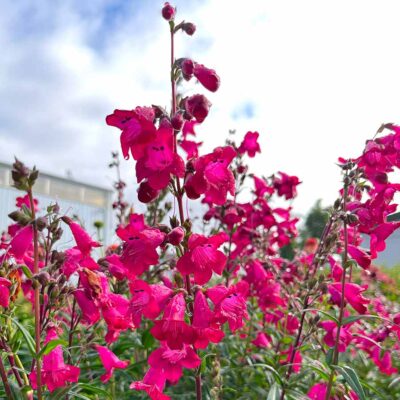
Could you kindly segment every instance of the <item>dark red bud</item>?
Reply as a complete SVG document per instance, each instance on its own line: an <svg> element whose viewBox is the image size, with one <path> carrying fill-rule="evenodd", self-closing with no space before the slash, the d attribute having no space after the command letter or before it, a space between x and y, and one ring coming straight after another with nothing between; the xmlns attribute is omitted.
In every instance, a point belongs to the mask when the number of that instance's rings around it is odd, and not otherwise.
<svg viewBox="0 0 400 400"><path fill-rule="evenodd" d="M149 185L147 181L143 181L140 185L138 189L138 198L140 202L144 203L148 203L158 197L159 191L158 191L154 189Z"/></svg>
<svg viewBox="0 0 400 400"><path fill-rule="evenodd" d="M177 131L179 131L181 130L183 126L184 120L182 113L175 113L171 120L172 127Z"/></svg>
<svg viewBox="0 0 400 400"><path fill-rule="evenodd" d="M183 76L185 80L190 80L193 75L194 71L194 64L192 60L187 58L188 59L184 59L181 65L181 68Z"/></svg>
<svg viewBox="0 0 400 400"><path fill-rule="evenodd" d="M196 119L200 123L204 121L208 114L211 104L205 96L200 94L196 94L186 99L185 103L185 107L186 111Z"/></svg>
<svg viewBox="0 0 400 400"><path fill-rule="evenodd" d="M191 36L195 33L196 29L196 27L193 23L187 22L189 23L183 23L182 28L183 31L187 34Z"/></svg>
<svg viewBox="0 0 400 400"><path fill-rule="evenodd" d="M166 2L163 7L162 10L162 17L168 21L174 19L175 15L176 9L173 7L167 2Z"/></svg>

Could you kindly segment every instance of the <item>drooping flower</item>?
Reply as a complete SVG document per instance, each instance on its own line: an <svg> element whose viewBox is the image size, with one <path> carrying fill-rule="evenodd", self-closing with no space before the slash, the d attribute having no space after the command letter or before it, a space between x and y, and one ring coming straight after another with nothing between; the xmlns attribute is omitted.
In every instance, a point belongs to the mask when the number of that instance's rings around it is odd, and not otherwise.
<svg viewBox="0 0 400 400"><path fill-rule="evenodd" d="M104 383L108 382L116 368L123 369L129 365L129 361L123 361L118 358L111 350L104 346L95 345L95 347L106 371L99 379Z"/></svg>
<svg viewBox="0 0 400 400"><path fill-rule="evenodd" d="M271 338L268 338L266 334L262 332L258 332L256 339L255 339L251 342L256 346L262 348L266 348L271 346Z"/></svg>
<svg viewBox="0 0 400 400"><path fill-rule="evenodd" d="M257 141L259 134L258 132L249 132L251 131L247 132L243 140L238 149L239 153L242 154L247 153L251 158L255 157L256 153L260 153L261 151L259 143Z"/></svg>
<svg viewBox="0 0 400 400"><path fill-rule="evenodd" d="M47 386L48 390L51 392L58 388L64 387L70 383L79 381L80 368L70 365L64 363L63 352L61 345L58 345L46 355L43 356L43 362L41 374L42 384ZM30 382L33 389L37 389L37 372L36 367L29 375ZM58 338L55 328L50 328L47 333L45 344L50 341Z"/></svg>
<svg viewBox="0 0 400 400"><path fill-rule="evenodd" d="M185 110L191 117L195 118L197 122L202 123L206 118L209 112L211 105L210 101L203 95L200 94L196 94L186 99L185 104Z"/></svg>
<svg viewBox="0 0 400 400"><path fill-rule="evenodd" d="M192 348L191 346L185 345L180 349L170 349L166 344L162 344L162 346L151 353L148 360L150 366L155 369L162 369L164 377L173 384L177 383L181 377L183 372L183 368L191 369L196 368L201 364L201 360Z"/></svg>
<svg viewBox="0 0 400 400"><path fill-rule="evenodd" d="M215 235L208 238L202 235L196 234L192 234L189 239L188 244L188 251L177 261L177 268L183 275L194 274L194 278L196 283L201 285L206 283L211 279L213 271L214 272L221 275L225 266L227 258L218 248L226 239L226 235L222 234Z"/></svg>
<svg viewBox="0 0 400 400"><path fill-rule="evenodd" d="M352 283L345 283L345 291L344 295L345 299L355 310L361 314L365 314L367 310L366 304L367 304L371 301L361 295L366 289L366 287L362 287L356 284ZM342 286L341 282L334 282L328 286L328 290L331 295L332 300L334 304L340 306L341 298Z"/></svg>
<svg viewBox="0 0 400 400"><path fill-rule="evenodd" d="M161 369L149 368L142 381L136 381L131 384L129 388L134 390L145 391L149 395L152 400L170 400L170 397L162 393L165 386L166 378Z"/></svg>
<svg viewBox="0 0 400 400"><path fill-rule="evenodd" d="M99 242L93 240L87 232L77 223L67 217L63 217L63 221L69 226L78 248L82 254L86 256L90 254L92 248L102 246Z"/></svg>
<svg viewBox="0 0 400 400"><path fill-rule="evenodd" d="M371 258L365 251L358 247L357 247L350 244L348 246L348 252L351 257L352 258L364 269L368 269L368 268L371 264Z"/></svg>
<svg viewBox="0 0 400 400"><path fill-rule="evenodd" d="M195 332L195 337L194 346L200 349L204 349L208 346L209 342L218 343L224 338L224 332L220 328L219 324L214 322L214 314L211 310L204 294L200 289L196 293L194 303L193 317L192 326Z"/></svg>
<svg viewBox="0 0 400 400"><path fill-rule="evenodd" d="M212 92L216 92L218 89L220 85L220 79L218 75L216 74L215 70L207 68L204 65L195 63L193 71L193 74L204 87Z"/></svg>
<svg viewBox="0 0 400 400"><path fill-rule="evenodd" d="M194 336L193 328L184 321L185 315L186 304L183 293L178 293L170 300L165 309L162 319L156 320L151 330L151 334L159 341L166 341L167 345L172 349L181 349L184 344L190 344L193 342Z"/></svg>

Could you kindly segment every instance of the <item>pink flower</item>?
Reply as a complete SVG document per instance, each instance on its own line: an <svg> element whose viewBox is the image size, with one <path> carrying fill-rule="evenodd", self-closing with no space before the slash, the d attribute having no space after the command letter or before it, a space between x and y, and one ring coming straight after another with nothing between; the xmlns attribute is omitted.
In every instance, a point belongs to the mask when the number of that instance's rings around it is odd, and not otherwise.
<svg viewBox="0 0 400 400"><path fill-rule="evenodd" d="M384 352L381 358L381 351L379 347L375 345L375 347L371 354L371 357L373 361L378 367L381 372L387 375L391 375L398 372L397 368L392 367L392 362L391 355L389 351Z"/></svg>
<svg viewBox="0 0 400 400"><path fill-rule="evenodd" d="M237 151L241 154L248 153L249 157L251 157L251 158L255 156L257 152L261 153L260 145L257 141L259 134L258 132L247 132L243 141Z"/></svg>
<svg viewBox="0 0 400 400"><path fill-rule="evenodd" d="M29 196L27 193L25 196L16 198L16 206L21 209L25 205L29 210L31 209L31 205ZM33 199L35 213L36 212L39 210L38 205L38 201L37 199Z"/></svg>
<svg viewBox="0 0 400 400"><path fill-rule="evenodd" d="M271 346L271 340L266 334L262 332L258 332L256 339L255 339L251 342L256 346L262 348L266 348Z"/></svg>
<svg viewBox="0 0 400 400"><path fill-rule="evenodd" d="M204 66L204 65L195 63L193 71L194 75L198 80L204 87L212 92L216 92L218 89L220 85L220 79L219 77L213 69L209 69Z"/></svg>
<svg viewBox="0 0 400 400"><path fill-rule="evenodd" d="M245 325L243 320L249 318L247 313L246 298L248 290L248 285L246 281L241 281L238 283L227 288L221 284L207 290L207 295L215 305L215 320L221 323L228 321L229 326L232 332L233 332Z"/></svg>
<svg viewBox="0 0 400 400"><path fill-rule="evenodd" d="M337 324L333 321L324 321L319 324L327 332L324 338L324 342L330 347L334 347L336 339L337 333ZM352 339L352 335L349 331L347 326L343 326L340 331L339 343L338 350L340 352L345 352Z"/></svg>
<svg viewBox="0 0 400 400"><path fill-rule="evenodd" d="M141 202L146 204L149 203L158 197L160 191L152 188L149 184L147 180L141 182L138 189L137 194L138 192L138 200Z"/></svg>
<svg viewBox="0 0 400 400"><path fill-rule="evenodd" d="M11 285L11 281L5 278L1 277L0 278L0 306L6 308L9 306L10 294L9 288Z"/></svg>
<svg viewBox="0 0 400 400"><path fill-rule="evenodd" d="M128 361L122 361L110 350L106 347L98 345L95 345L95 347L106 371L100 378L103 383L108 382L111 377L113 373L115 368L123 369L127 367L129 363Z"/></svg>
<svg viewBox="0 0 400 400"><path fill-rule="evenodd" d="M171 179L171 175L176 176L183 177L185 172L185 167L182 159L174 150L174 134L172 128L160 128L157 132L156 136L145 148L143 156L139 158L136 164L136 171L137 181L140 182L145 179L149 186L155 190L160 190L167 187Z"/></svg>
<svg viewBox="0 0 400 400"><path fill-rule="evenodd" d="M177 383L181 377L183 372L183 368L191 369L196 368L201 364L201 360L192 348L187 345L180 349L170 349L166 344L162 344L162 347L157 349L150 354L148 361L150 366L155 369L162 369L164 377L173 384Z"/></svg>
<svg viewBox="0 0 400 400"><path fill-rule="evenodd" d="M294 355L292 367L294 373L299 373L301 369L302 361L302 357L300 351L296 351ZM291 346L286 352L282 352L282 354L288 353L287 354L287 358L283 360L281 360L281 364L285 365L286 364L290 363L292 357L293 351L293 346Z"/></svg>
<svg viewBox="0 0 400 400"><path fill-rule="evenodd" d="M255 188L255 195L258 197L263 197L265 193L269 194L273 194L274 192L274 188L270 186L268 186L267 182L263 179L258 178L257 176L253 176Z"/></svg>
<svg viewBox="0 0 400 400"><path fill-rule="evenodd" d="M129 284L132 295L130 303L130 310L135 327L139 327L141 322L142 315L153 320L158 317L164 307L174 291L164 285L150 285L141 280L136 280Z"/></svg>
<svg viewBox="0 0 400 400"><path fill-rule="evenodd" d="M18 259L22 258L28 250L32 247L33 235L33 229L32 225L28 225L17 231L17 232L10 242L10 252Z"/></svg>
<svg viewBox="0 0 400 400"><path fill-rule="evenodd" d="M301 183L298 178L299 177L294 176L290 176L282 172L278 172L281 176L281 178L279 178L275 177L274 182L274 186L276 190L277 188L278 194L279 196L283 196L288 200L293 198L297 196L297 193L296 186L300 184Z"/></svg>
<svg viewBox="0 0 400 400"><path fill-rule="evenodd" d="M325 383L318 383L311 387L311 388L308 393L308 397L312 400L325 400L326 395L327 391L327 384Z"/></svg>
<svg viewBox="0 0 400 400"><path fill-rule="evenodd" d="M233 196L235 192L235 180L232 172L228 166L236 155L235 150L230 146L217 148L211 153L197 159L194 164L195 172L193 175L189 175L185 183L185 188L187 196L191 199L197 199L201 194L205 194L208 201L222 206L226 201L228 192Z"/></svg>
<svg viewBox="0 0 400 400"><path fill-rule="evenodd" d="M190 344L193 342L194 336L193 328L185 322L185 316L186 302L183 293L178 293L170 300L165 309L163 316L161 320L156 320L153 327L150 332L158 341L166 341L167 345L172 349L181 349L184 344Z"/></svg>
<svg viewBox="0 0 400 400"><path fill-rule="evenodd" d="M398 222L392 222L384 223L375 228L371 233L370 245L371 257L373 259L377 257L377 253L385 250L386 246L385 241L394 231L400 227L400 221Z"/></svg>
<svg viewBox="0 0 400 400"><path fill-rule="evenodd" d="M348 252L351 257L352 258L364 269L368 269L368 268L371 264L371 258L365 251L358 247L349 244L348 247Z"/></svg>
<svg viewBox="0 0 400 400"><path fill-rule="evenodd" d="M157 251L157 247L162 244L165 238L165 234L154 228L150 228L144 224L143 215L132 214L130 218L130 223L125 228L121 227L117 229L117 233L120 238L125 241L120 259L122 263L128 270L131 277L138 276L148 269L150 265L154 265L158 263L159 257Z"/></svg>
<svg viewBox="0 0 400 400"><path fill-rule="evenodd" d="M80 308L82 313L82 322L89 325L92 325L97 322L100 318L100 313L99 308L96 304L94 300L89 296L85 290L80 289L73 292L73 293Z"/></svg>
<svg viewBox="0 0 400 400"><path fill-rule="evenodd" d="M188 114L196 119L196 121L200 123L204 121L208 114L211 104L207 98L203 95L199 94L196 94L186 99L185 104L185 109Z"/></svg>
<svg viewBox="0 0 400 400"><path fill-rule="evenodd" d="M150 368L145 375L142 381L138 381L134 382L130 385L130 389L138 390L140 391L144 391L149 395L152 400L170 400L170 397L162 393L163 389L164 389L165 385L166 378L162 370L158 369Z"/></svg>
<svg viewBox="0 0 400 400"><path fill-rule="evenodd" d="M113 114L107 116L106 123L111 126L114 126L122 130L121 137L121 144L123 155L125 159L129 159L129 150L136 161L144 155L145 147L156 137L156 128L153 123L155 117L154 110L149 107L138 107L133 111L119 110L115 110Z"/></svg>
<svg viewBox="0 0 400 400"><path fill-rule="evenodd" d="M371 301L366 298L361 295L366 289L366 287L362 287L356 284L352 283L345 283L345 299L355 310L361 314L365 314L367 310L366 304L367 304ZM341 296L341 282L336 282L329 285L328 289L332 299L333 303L340 306Z"/></svg>
<svg viewBox="0 0 400 400"><path fill-rule="evenodd" d="M227 239L224 234L215 235L208 238L202 235L192 234L189 239L188 244L188 251L177 261L177 268L182 275L194 274L194 278L196 283L201 285L206 283L211 279L213 271L221 276L227 260L226 256L217 248Z"/></svg>
<svg viewBox="0 0 400 400"><path fill-rule="evenodd" d="M67 217L63 217L63 221L68 224L77 245L82 254L86 256L90 254L92 248L101 246L101 244L93 240L87 232L77 223L73 221Z"/></svg>
<svg viewBox="0 0 400 400"><path fill-rule="evenodd" d="M220 330L220 327L217 323L213 322L214 314L211 310L209 306L206 298L202 291L198 290L196 293L194 303L193 319L192 326L195 332L195 337L194 346L200 349L204 349L208 346L209 342L218 343L222 340L224 336L224 332Z"/></svg>
<svg viewBox="0 0 400 400"><path fill-rule="evenodd" d="M63 387L70 383L79 381L80 368L70 365L64 363L62 347L58 345L48 354L43 356L43 362L41 376L42 380L42 384L47 385L48 390L52 393L55 389ZM30 383L33 389L37 389L37 374L36 369L29 374ZM58 338L55 328L50 328L47 333L45 343Z"/></svg>

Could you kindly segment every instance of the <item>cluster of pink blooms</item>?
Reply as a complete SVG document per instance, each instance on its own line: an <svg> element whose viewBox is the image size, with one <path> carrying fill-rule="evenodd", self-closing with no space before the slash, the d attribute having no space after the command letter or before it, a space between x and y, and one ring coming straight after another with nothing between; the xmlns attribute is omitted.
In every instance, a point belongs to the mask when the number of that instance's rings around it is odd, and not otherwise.
<svg viewBox="0 0 400 400"><path fill-rule="evenodd" d="M291 207L274 206L274 199L291 200L295 198L300 180L283 172L266 178L248 174L244 160L261 152L258 132L247 132L240 144L230 143L207 154L200 155L200 142L195 142L195 128L207 118L211 104L203 94L195 94L185 98L169 115L159 107L137 107L133 110L117 110L107 117L107 124L119 129L123 155L127 159L131 156L135 161L139 201L151 204L166 189L170 190L180 211L179 219L171 218L171 225L145 223L145 215L133 213L115 229L120 243L109 247L104 258L96 261L92 252L100 245L77 222L66 216L60 219L68 226L75 241L75 246L64 251L58 275L74 287L68 294L78 307L81 325L89 327L101 322L107 329L104 343L92 345L106 370L100 380L107 383L116 369L127 369L129 362L118 359L110 348L124 332L151 326L150 333L160 344L148 357L148 369L142 380L131 382L130 389L147 392L152 400L170 399L164 392L167 386L177 384L187 368L200 378L201 352L211 344L218 344L228 335L235 334L249 342L251 357L257 359L263 350L275 348L280 366L290 366L286 377L300 372L303 366L302 331L305 314L317 317L316 307L308 302L301 314L293 305L309 280L317 277L321 270L318 260L323 244L312 238L290 261L280 254L297 236L297 218L293 216ZM367 296L374 269L372 262L385 247L385 241L400 226L400 222L388 222L387 217L397 209L393 201L400 185L389 182L389 174L400 167L400 127L387 125L392 133L368 142L361 157L339 161L352 178L342 196L346 197L344 218L349 224L337 232L336 245L330 248L325 261L331 270L314 301L327 304L333 317L344 301L344 318L371 314L382 319L378 326L365 324L362 318L354 318L339 327L334 319L317 320L316 326L327 348L338 347L338 353L364 351L383 374L397 374L384 341L394 336L400 337L400 314L393 311L384 298ZM0 306L7 310L20 290L34 307L34 269L34 224L21 221L9 226L0 243L0 262L26 266L32 272L18 268L8 275L0 277ZM58 345L42 357L41 382L50 392L79 380L80 367L65 362L62 345ZM221 81L214 70L185 57L174 62L171 75L178 73L186 80L195 79L210 92L217 92ZM200 200L209 207L203 219L218 228L212 233L194 234L189 218L183 216L182 197ZM45 345L65 335L65 317L59 312L42 331ZM342 284L343 275L348 271L339 258L345 250L363 272L357 283L349 278ZM196 27L190 23L174 24L176 9L167 3L161 12L172 28L192 35ZM310 399L325 400L329 383L316 381L307 393ZM251 200L238 202L237 195L246 178L252 182ZM38 208L37 200L32 206L27 195L16 200L18 210ZM32 388L37 388L37 369L34 364L29 376ZM52 314L45 309L50 300L46 293L43 297L43 321ZM127 284L128 293L117 292L115 283ZM299 339L282 342L272 332ZM46 268L46 261L41 255L38 269ZM348 390L349 399L358 400L357 393ZM367 250L362 247L366 234L370 238ZM72 316L74 312L69 304L63 310ZM369 184L361 184L357 176ZM343 398L334 393L332 399Z"/></svg>

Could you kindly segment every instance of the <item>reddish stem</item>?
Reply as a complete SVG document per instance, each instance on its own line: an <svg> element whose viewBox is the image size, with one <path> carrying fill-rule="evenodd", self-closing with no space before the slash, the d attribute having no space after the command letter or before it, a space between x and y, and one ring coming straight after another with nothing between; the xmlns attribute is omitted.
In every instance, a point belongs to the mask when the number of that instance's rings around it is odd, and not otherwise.
<svg viewBox="0 0 400 400"><path fill-rule="evenodd" d="M176 97L176 90L175 71L174 66L175 62L174 47L174 24L170 22L170 26L171 60L171 87L172 97L171 118L174 116L177 110ZM176 176L176 197L178 205L180 222L182 226L185 220L183 206L183 192L181 187L180 180L178 176ZM198 369L195 377L196 389L196 400L202 400L202 383L201 378L200 369ZM185 285L188 295L191 296L192 292L191 284L189 275L186 275L185 280ZM174 133L174 145L173 143L174 152L177 153L177 130ZM193 316L193 305L191 302L190 306L191 318L191 323ZM197 351L194 347L194 350L197 355Z"/></svg>
<svg viewBox="0 0 400 400"><path fill-rule="evenodd" d="M3 382L5 391L8 399L13 399L13 397L6 373L2 359L0 358L0 375Z"/></svg>
<svg viewBox="0 0 400 400"><path fill-rule="evenodd" d="M41 365L41 361L39 356L41 345L41 323L40 306L40 286L36 283L34 291L34 305L35 327L35 342L36 358L37 392L37 396L38 400L42 400ZM34 275L38 274L39 270L39 264L38 241L38 232L35 219L36 217L34 206L33 194L31 189L29 189L28 194L30 202L30 205L33 222L33 234L34 256Z"/></svg>

